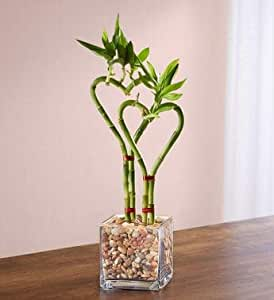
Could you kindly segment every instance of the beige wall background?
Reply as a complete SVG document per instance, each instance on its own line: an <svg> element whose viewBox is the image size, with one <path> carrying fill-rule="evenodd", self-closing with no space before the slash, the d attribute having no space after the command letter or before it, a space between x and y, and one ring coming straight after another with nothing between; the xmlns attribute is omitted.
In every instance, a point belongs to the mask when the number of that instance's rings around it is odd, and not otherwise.
<svg viewBox="0 0 274 300"><path fill-rule="evenodd" d="M177 57L181 59L181 68L176 78L188 77L181 103L185 111L186 125L182 136L160 169L156 186L156 196L157 213L175 216L175 230L223 221L223 129L225 82L227 5L226 0L112 1L55 1L13 0L0 2L0 33L1 37L0 60L0 256L10 256L50 249L97 242L99 223L112 214L123 212L123 197L121 179L121 157L118 144L90 102L89 95L89 85L96 76L105 74L105 66L102 60L76 44L74 38L81 38L98 44L103 27L112 32L116 13L120 13L122 25L127 36L134 40L137 50L149 45L151 49L151 60L161 72L169 61ZM174 116L165 115L147 131L140 145L149 166L175 124ZM110 113L115 116L117 104L124 99L117 91L102 87L99 92ZM138 115L129 111L128 117L132 126L137 125ZM142 94L142 100L148 104L152 99L149 94Z"/></svg>

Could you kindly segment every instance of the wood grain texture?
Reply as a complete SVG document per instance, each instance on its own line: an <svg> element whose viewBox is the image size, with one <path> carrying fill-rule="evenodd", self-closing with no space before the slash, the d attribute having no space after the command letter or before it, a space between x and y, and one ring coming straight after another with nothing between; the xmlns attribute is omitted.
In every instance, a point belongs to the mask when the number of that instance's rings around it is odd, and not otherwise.
<svg viewBox="0 0 274 300"><path fill-rule="evenodd" d="M274 300L274 217L267 217L242 222L222 224L180 231L175 233L175 273L172 282L163 290L159 292L127 291L104 292L99 289L99 280L98 245L82 246L15 257L0 259L0 299L83 299L122 300L173 299L202 300L213 299L220 300L224 299L233 300L243 299Z"/></svg>

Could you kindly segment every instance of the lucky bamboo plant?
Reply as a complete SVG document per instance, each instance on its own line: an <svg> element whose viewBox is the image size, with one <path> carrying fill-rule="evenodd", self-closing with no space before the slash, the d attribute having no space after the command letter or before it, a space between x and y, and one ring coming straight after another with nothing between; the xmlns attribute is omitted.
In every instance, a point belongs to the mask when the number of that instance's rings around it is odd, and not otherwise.
<svg viewBox="0 0 274 300"><path fill-rule="evenodd" d="M171 61L161 74L157 75L154 66L147 60L150 51L149 48L145 48L136 55L132 41L128 41L120 27L118 14L116 21L114 33L111 40L105 30L102 35L102 42L103 46L99 47L81 40L77 40L81 45L87 48L97 55L105 59L107 66L107 74L96 78L91 85L90 92L91 97L103 119L118 140L122 152L123 168L123 179L125 210L125 221L132 222L136 219L135 204L135 168L134 159L136 159L142 172L143 178L142 221L145 225L154 223L155 219L154 206L154 190L155 176L160 166L173 145L179 136L183 128L184 122L184 116L181 108L174 102L181 98L182 93L173 92L184 86L186 79L173 84L173 80L179 66L179 59ZM174 111L177 115L178 119L178 123L177 127L152 167L151 171L148 171L143 158L138 148L137 144L145 130L151 122L158 118L161 113L166 111ZM99 84L111 85L119 89L128 97L136 87L142 84L153 92L153 103L149 109L141 102L139 92L136 99L127 99L120 104L118 111L119 118L118 122L123 133L123 137L106 111L96 93L96 90ZM124 119L124 111L130 107L135 107L142 113L142 120L133 137L128 129ZM116 78L113 70L114 64L120 64L122 73L121 78ZM128 84L124 85L127 80Z"/></svg>

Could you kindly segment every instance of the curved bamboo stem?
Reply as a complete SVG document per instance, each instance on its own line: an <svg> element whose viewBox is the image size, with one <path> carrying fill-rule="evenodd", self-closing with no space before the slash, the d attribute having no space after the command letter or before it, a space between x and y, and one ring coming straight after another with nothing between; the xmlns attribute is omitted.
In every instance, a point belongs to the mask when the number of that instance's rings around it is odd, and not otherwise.
<svg viewBox="0 0 274 300"><path fill-rule="evenodd" d="M119 143L123 156L127 155L127 149L124 141L119 132L110 118L101 103L97 96L96 91L98 84L106 82L107 78L106 76L101 76L94 80L94 81L91 86L90 90L90 94L92 99L95 104L97 109L103 118L105 122L111 130L114 135L117 139ZM128 181L129 170L128 161L124 160L123 161L123 180L124 194L125 208L129 208L130 206L130 199ZM110 78L109 83L119 88L124 92L125 92L126 88L119 82L117 80ZM130 215L129 213L125 213L125 217L127 221L130 221Z"/></svg>
<svg viewBox="0 0 274 300"><path fill-rule="evenodd" d="M147 176L147 169L145 165L144 161L140 153L134 140L133 140L131 135L127 127L123 117L124 112L127 107L135 107L139 109L142 113L144 115L148 114L149 112L147 108L142 103L138 102L135 100L127 100L120 105L118 113L119 115L119 124L125 135L127 139L133 153L136 158L141 170L143 176ZM143 202L143 207L147 207L148 203L148 182L144 180ZM143 213L142 216L142 220L145 225L147 222L147 214ZM145 129L149 121L145 120L144 121L144 127L143 131Z"/></svg>
<svg viewBox="0 0 274 300"><path fill-rule="evenodd" d="M128 141L131 148L132 153L134 153L138 160L143 176L146 176L148 173L142 157L136 145L139 139L150 122L144 119L141 124L135 133L133 140L125 123L123 118L123 114L125 109L130 106L135 106L144 113L144 111L147 115L148 111L144 105L134 100L129 100L122 103L119 109L119 123ZM176 130L175 130L157 159L156 160L151 170L150 175L155 176L160 166L168 153L169 152L179 136L183 128L184 122L184 116L182 111L180 107L174 103L169 102L169 103L160 104L155 111L156 115L166 111L174 110L178 116L178 124ZM154 205L154 181L144 181L143 208L152 208ZM149 223L153 225L155 217L154 213L142 213L142 219L145 224Z"/></svg>
<svg viewBox="0 0 274 300"><path fill-rule="evenodd" d="M177 113L178 119L178 123L177 127L168 141L158 157L153 165L152 169L151 170L150 175L155 176L158 170L166 156L167 155L178 138L183 128L184 124L184 115L182 110L177 104L169 102L163 104L160 104L155 113L159 114L163 112L173 110ZM150 181L149 183L148 194L148 207L153 207L154 203L154 181ZM149 213L148 218L148 220L149 224L153 224L155 218L154 213Z"/></svg>
<svg viewBox="0 0 274 300"><path fill-rule="evenodd" d="M183 128L184 124L184 115L182 109L176 104L171 102L167 102L165 103L160 105L156 111L155 113L158 114L162 112L167 111L173 110L177 113L178 119L178 123L177 127L168 141L160 154L154 164L151 170L151 175L153 175L154 176L168 153L178 138Z"/></svg>
<svg viewBox="0 0 274 300"><path fill-rule="evenodd" d="M135 200L136 196L135 187L135 165L134 160L129 162L129 183L130 197L130 201L131 207L135 207ZM137 143L142 135L144 131L147 127L149 123L148 121L144 120L142 122L136 131L134 135L134 141L137 145ZM147 207L146 203L149 201L146 199L144 199L143 202L145 206L142 207L145 208ZM130 151L130 155L134 157L134 153L132 149ZM135 219L135 215L131 215L131 219Z"/></svg>

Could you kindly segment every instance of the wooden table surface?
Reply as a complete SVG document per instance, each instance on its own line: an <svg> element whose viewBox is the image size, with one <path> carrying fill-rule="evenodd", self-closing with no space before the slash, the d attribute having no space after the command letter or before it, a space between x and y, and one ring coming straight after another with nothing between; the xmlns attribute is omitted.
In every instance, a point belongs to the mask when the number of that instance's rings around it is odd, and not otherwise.
<svg viewBox="0 0 274 300"><path fill-rule="evenodd" d="M166 288L159 292L129 291L115 291L106 292L99 289L99 280L98 245L88 245L8 258L0 259L0 299L32 299L36 300L43 299L89 299L118 300L176 299L201 300L214 299L218 300L225 299L233 300L235 299L274 300L274 217L267 217L242 222L222 224L180 231L175 233L175 244L174 255L175 273L172 281Z"/></svg>

